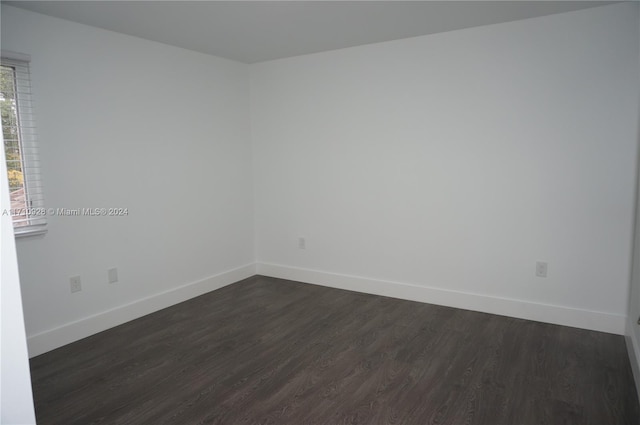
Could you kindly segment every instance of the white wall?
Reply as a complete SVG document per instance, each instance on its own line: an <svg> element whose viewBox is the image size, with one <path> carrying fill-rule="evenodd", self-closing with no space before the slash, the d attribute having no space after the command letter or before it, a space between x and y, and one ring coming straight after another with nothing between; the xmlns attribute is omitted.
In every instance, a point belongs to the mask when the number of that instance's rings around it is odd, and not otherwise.
<svg viewBox="0 0 640 425"><path fill-rule="evenodd" d="M637 196L635 232L633 251L633 261L630 292L629 293L629 303L626 334L626 342L632 369L634 375L638 395L640 396L640 297L640 196ZM640 128L639 130L639 143L640 141Z"/></svg>
<svg viewBox="0 0 640 425"><path fill-rule="evenodd" d="M364 291L618 333L624 332L631 253L638 98L638 5L626 3L534 19L348 49L249 66L24 11L2 5L2 48L30 54L47 207L127 207L127 218L51 217L47 236L17 241L29 350L34 355L253 274L256 256L260 273ZM84 291L70 295L68 278L80 274ZM549 278L534 277L536 260L549 262ZM120 283L107 285L106 269L119 268ZM296 248L299 235L307 238L307 250Z"/></svg>
<svg viewBox="0 0 640 425"><path fill-rule="evenodd" d="M263 63L251 67L257 250L258 272L340 287L624 334L631 254L638 105L638 4L625 3L504 24L476 28ZM535 276L535 261L548 261L549 269L546 280ZM297 249L297 237L306 237L307 250Z"/></svg>
<svg viewBox="0 0 640 425"><path fill-rule="evenodd" d="M640 397L640 170L637 170L637 175L638 185L636 194L635 227L631 284L629 294L629 303L626 336L626 341L637 390L637 393ZM640 147L640 112L638 116L637 138L639 147ZM637 9L637 18L640 22L640 8ZM640 41L640 30L636 35ZM638 75L639 81L640 84L640 75ZM640 96L640 89L637 94ZM640 165L640 156L638 162ZM640 155L640 148L638 154Z"/></svg>
<svg viewBox="0 0 640 425"><path fill-rule="evenodd" d="M0 214L0 351L0 424L35 424L35 417L31 386L30 374L24 324L18 267L12 220L10 216ZM0 211L10 207L8 183L4 149L0 149ZM4 144L1 133L0 140Z"/></svg>
<svg viewBox="0 0 640 425"><path fill-rule="evenodd" d="M30 54L46 205L53 208L128 207L128 217L49 217L49 232L43 237L17 240L27 332L31 356L253 274L253 221L248 71L246 65L25 11L2 5L2 49ZM83 291L70 294L69 276L81 275ZM118 267L120 282L107 284L107 268Z"/></svg>

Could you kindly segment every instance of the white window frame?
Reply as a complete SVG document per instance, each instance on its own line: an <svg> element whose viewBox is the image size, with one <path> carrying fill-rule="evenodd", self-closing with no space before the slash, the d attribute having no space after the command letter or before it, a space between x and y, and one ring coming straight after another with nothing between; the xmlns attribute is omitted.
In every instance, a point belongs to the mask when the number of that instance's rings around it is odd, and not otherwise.
<svg viewBox="0 0 640 425"><path fill-rule="evenodd" d="M2 65L13 67L16 71L16 94L18 129L26 201L27 215L25 220L18 222L14 221L14 231L16 238L28 236L42 235L47 232L47 224L42 185L41 169L39 159L37 137L34 119L33 102L31 96L30 56L24 54L2 50L0 54L0 61ZM7 210L11 210L11 206L3 207L3 213Z"/></svg>

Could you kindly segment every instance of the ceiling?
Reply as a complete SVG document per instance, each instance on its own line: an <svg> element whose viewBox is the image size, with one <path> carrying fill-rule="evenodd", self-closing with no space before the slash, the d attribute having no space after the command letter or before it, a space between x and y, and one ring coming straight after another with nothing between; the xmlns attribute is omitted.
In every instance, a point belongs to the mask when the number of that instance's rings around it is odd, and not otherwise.
<svg viewBox="0 0 640 425"><path fill-rule="evenodd" d="M611 1L3 1L2 3L76 22L246 63L252 63L367 44L541 16L615 3Z"/></svg>

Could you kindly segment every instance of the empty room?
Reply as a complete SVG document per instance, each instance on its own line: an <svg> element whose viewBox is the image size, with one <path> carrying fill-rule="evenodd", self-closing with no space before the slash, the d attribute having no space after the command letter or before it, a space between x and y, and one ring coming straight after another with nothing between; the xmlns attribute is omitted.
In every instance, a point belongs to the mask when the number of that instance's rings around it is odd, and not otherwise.
<svg viewBox="0 0 640 425"><path fill-rule="evenodd" d="M4 147L2 163L0 423L5 424L311 424L640 425L640 211L639 205L640 3L625 1L1 1L1 103Z"/></svg>

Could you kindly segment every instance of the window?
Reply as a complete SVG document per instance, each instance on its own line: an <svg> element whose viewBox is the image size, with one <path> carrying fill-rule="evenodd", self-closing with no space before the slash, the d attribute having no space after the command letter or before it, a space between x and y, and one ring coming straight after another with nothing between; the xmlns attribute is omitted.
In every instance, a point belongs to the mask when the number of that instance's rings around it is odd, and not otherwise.
<svg viewBox="0 0 640 425"><path fill-rule="evenodd" d="M11 204L9 208L3 207L2 214L11 214L16 236L21 236L46 233L46 213L43 200L32 105L30 85L29 56L25 55L2 51L0 62L0 101L2 128L9 184Z"/></svg>

